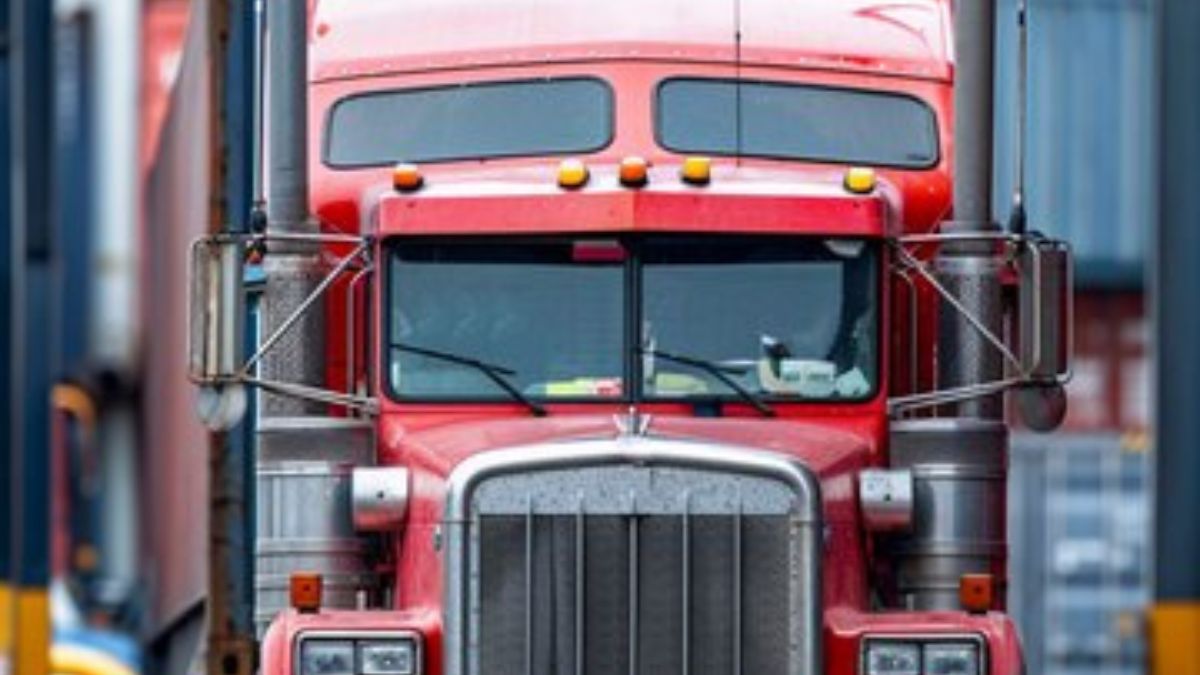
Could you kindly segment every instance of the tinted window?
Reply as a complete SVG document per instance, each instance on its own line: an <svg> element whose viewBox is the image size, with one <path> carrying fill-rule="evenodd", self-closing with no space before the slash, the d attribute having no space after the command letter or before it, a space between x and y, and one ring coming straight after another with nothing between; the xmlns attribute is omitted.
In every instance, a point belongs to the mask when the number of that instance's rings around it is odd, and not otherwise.
<svg viewBox="0 0 1200 675"><path fill-rule="evenodd" d="M538 398L620 397L623 391L624 266L622 262L578 262L571 242L538 242L521 244L475 243L440 244L402 243L393 249L390 276L389 376L392 389L402 397L503 400L510 397L479 368L463 364L462 359L478 360L503 369L502 376L525 395ZM457 360L423 353L430 350L454 356Z"/></svg>
<svg viewBox="0 0 1200 675"><path fill-rule="evenodd" d="M659 351L717 364L749 391L768 395L820 399L863 400L876 390L876 267L874 249L860 241L747 238L716 242L709 238L650 240L641 251L643 300L642 343L649 351ZM729 386L703 370L647 355L642 366L646 396L672 398L730 394Z"/></svg>
<svg viewBox="0 0 1200 675"><path fill-rule="evenodd" d="M657 133L663 146L674 151L753 156L918 168L933 166L938 160L937 129L932 111L925 104L908 97L884 93L776 83L725 80L673 79L660 85L657 98Z"/></svg>
<svg viewBox="0 0 1200 675"><path fill-rule="evenodd" d="M325 161L335 167L386 165L401 161L424 162L511 156L554 154L594 151L608 145L612 131L612 93L607 84L594 78L567 79L467 84L457 86L372 93L345 98L333 107L326 130Z"/></svg>

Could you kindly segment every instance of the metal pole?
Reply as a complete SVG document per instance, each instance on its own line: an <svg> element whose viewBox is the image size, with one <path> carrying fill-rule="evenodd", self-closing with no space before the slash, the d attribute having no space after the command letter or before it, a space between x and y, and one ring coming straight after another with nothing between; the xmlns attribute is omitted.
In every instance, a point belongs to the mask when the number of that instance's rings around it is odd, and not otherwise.
<svg viewBox="0 0 1200 675"><path fill-rule="evenodd" d="M241 425L229 431L209 435L209 530L208 534L209 574L207 672L211 675L249 675L255 668L251 571L253 550L250 527L253 496L247 475L252 459ZM211 58L210 97L215 102L210 121L210 179L214 196L208 222L210 232L246 232L251 213L254 142L254 55L256 39L253 0L214 0L209 4L208 27L209 54Z"/></svg>
<svg viewBox="0 0 1200 675"><path fill-rule="evenodd" d="M50 577L50 394L57 340L54 318L54 239L52 231L52 122L53 116L52 9L50 0L14 0L9 7L10 43L13 79L9 97L11 146L12 195L10 224L13 300L7 329L16 340L10 345L9 409L12 423L9 441L14 456L10 488L14 562L13 566L15 618L13 672L17 675L44 675L48 670L50 635L48 588Z"/></svg>
<svg viewBox="0 0 1200 675"><path fill-rule="evenodd" d="M7 492L12 483L12 471L16 453L7 441L11 438L13 423L11 399L11 371L12 337L9 330L0 331L0 401L0 438L6 442L0 442L0 489L6 493L0 499L0 563L0 670L7 670L6 664L11 662L15 611L13 605L13 556L14 552L10 516L16 505L14 495ZM0 214L11 214L12 167L10 145L10 107L0 104ZM0 317L11 318L11 300L14 289L12 282L12 236L0 236ZM0 91L6 96L11 95L11 86L9 0L0 0Z"/></svg>
<svg viewBox="0 0 1200 675"><path fill-rule="evenodd" d="M1157 4L1159 45L1157 89L1159 133L1158 226L1154 257L1149 264L1155 323L1155 425L1156 429L1155 554L1155 605L1152 612L1151 657L1154 672L1160 675L1200 674L1200 520L1200 490L1195 489L1200 473L1200 418L1195 407L1200 395L1200 312L1196 312L1200 275L1200 203L1193 189L1200 177L1200 42L1195 37L1200 28L1200 4L1193 0L1164 0Z"/></svg>
<svg viewBox="0 0 1200 675"><path fill-rule="evenodd" d="M957 0L954 7L955 52L954 115L954 220L943 224L942 232L955 233L997 232L998 228L992 219L993 116L995 0ZM1003 334L1003 316L997 263L990 244L984 243L958 243L944 246L936 266L944 284L993 335ZM956 309L943 303L940 311L938 361L940 388L960 387L999 380L1003 375L1003 359L982 333ZM1002 397L995 395L971 400L952 406L952 416L998 419L1002 411Z"/></svg>

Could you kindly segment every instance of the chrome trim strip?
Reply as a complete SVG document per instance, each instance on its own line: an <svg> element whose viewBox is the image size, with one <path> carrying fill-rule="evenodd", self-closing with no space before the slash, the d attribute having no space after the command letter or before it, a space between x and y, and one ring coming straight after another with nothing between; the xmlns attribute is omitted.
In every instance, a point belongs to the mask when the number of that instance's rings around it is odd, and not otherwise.
<svg viewBox="0 0 1200 675"><path fill-rule="evenodd" d="M793 537L794 545L802 545L805 552L792 575L797 581L795 597L797 619L793 624L792 652L797 656L794 675L818 675L823 672L821 567L823 552L823 525L819 482L811 470L795 459L758 448L644 436L623 435L609 439L593 439L510 447L473 456L455 468L448 479L444 520L446 542L443 572L445 581L444 652L445 675L465 675L468 662L467 640L469 601L467 547L471 500L474 490L486 479L505 474L608 465L669 466L758 476L783 481L796 496L791 522L804 533L801 541Z"/></svg>

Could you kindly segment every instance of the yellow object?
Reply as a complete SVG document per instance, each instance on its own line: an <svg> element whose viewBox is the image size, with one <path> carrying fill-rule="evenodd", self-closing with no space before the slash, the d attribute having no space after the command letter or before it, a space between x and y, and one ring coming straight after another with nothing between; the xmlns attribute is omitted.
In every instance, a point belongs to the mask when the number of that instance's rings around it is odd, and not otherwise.
<svg viewBox="0 0 1200 675"><path fill-rule="evenodd" d="M54 645L50 652L50 674L55 675L136 675L132 669L109 655L77 645Z"/></svg>
<svg viewBox="0 0 1200 675"><path fill-rule="evenodd" d="M0 583L0 664L11 656L12 640L12 630L11 619L14 614L13 601L13 595L11 589L8 585Z"/></svg>
<svg viewBox="0 0 1200 675"><path fill-rule="evenodd" d="M392 176L394 189L401 192L409 192L414 191L422 187L424 180L423 176L419 168L416 164L406 163L400 163L394 166Z"/></svg>
<svg viewBox="0 0 1200 675"><path fill-rule="evenodd" d="M648 180L648 163L644 158L632 156L623 159L620 165L619 173L619 177L621 184L630 187L641 187L647 184Z"/></svg>
<svg viewBox="0 0 1200 675"><path fill-rule="evenodd" d="M558 183L560 187L568 189L580 188L588 182L589 178L589 171L587 167L581 160L575 159L565 159L560 163L558 171Z"/></svg>
<svg viewBox="0 0 1200 675"><path fill-rule="evenodd" d="M862 167L854 167L847 170L844 179L844 186L847 191L856 194L866 194L876 189L877 181L876 175L873 169Z"/></svg>
<svg viewBox="0 0 1200 675"><path fill-rule="evenodd" d="M15 593L16 615L16 623L14 627L12 671L13 675L44 675L49 672L50 634L50 618L48 593L45 588L37 588L17 589Z"/></svg>
<svg viewBox="0 0 1200 675"><path fill-rule="evenodd" d="M1154 675L1200 675L1200 601L1161 602L1152 607L1150 623L1151 671Z"/></svg>
<svg viewBox="0 0 1200 675"><path fill-rule="evenodd" d="M707 157L697 156L692 156L685 159L681 169L681 178L686 183L694 185L703 185L709 183L711 179L711 159Z"/></svg>

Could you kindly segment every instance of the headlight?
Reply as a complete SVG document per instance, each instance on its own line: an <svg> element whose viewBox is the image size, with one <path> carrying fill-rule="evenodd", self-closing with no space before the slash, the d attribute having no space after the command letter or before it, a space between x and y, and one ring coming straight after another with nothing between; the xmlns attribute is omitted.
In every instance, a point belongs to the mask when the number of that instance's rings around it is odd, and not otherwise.
<svg viewBox="0 0 1200 675"><path fill-rule="evenodd" d="M415 675L415 645L410 641L372 641L358 643L360 659L360 671L361 675Z"/></svg>
<svg viewBox="0 0 1200 675"><path fill-rule="evenodd" d="M928 675L979 675L979 653L977 645L970 643L932 643L924 646L924 672Z"/></svg>
<svg viewBox="0 0 1200 675"><path fill-rule="evenodd" d="M346 640L307 640L302 643L300 655L299 675L356 675L354 642Z"/></svg>
<svg viewBox="0 0 1200 675"><path fill-rule="evenodd" d="M942 638L921 636L909 639L898 637L867 639L863 655L862 675L982 675L982 639L976 640L950 637Z"/></svg>
<svg viewBox="0 0 1200 675"><path fill-rule="evenodd" d="M920 666L920 647L915 643L892 642L872 642L867 645L866 658L866 675L921 675Z"/></svg>
<svg viewBox="0 0 1200 675"><path fill-rule="evenodd" d="M326 637L316 635L301 637L299 653L295 669L295 675L420 675L418 636L395 636L380 634L346 635L339 634Z"/></svg>

